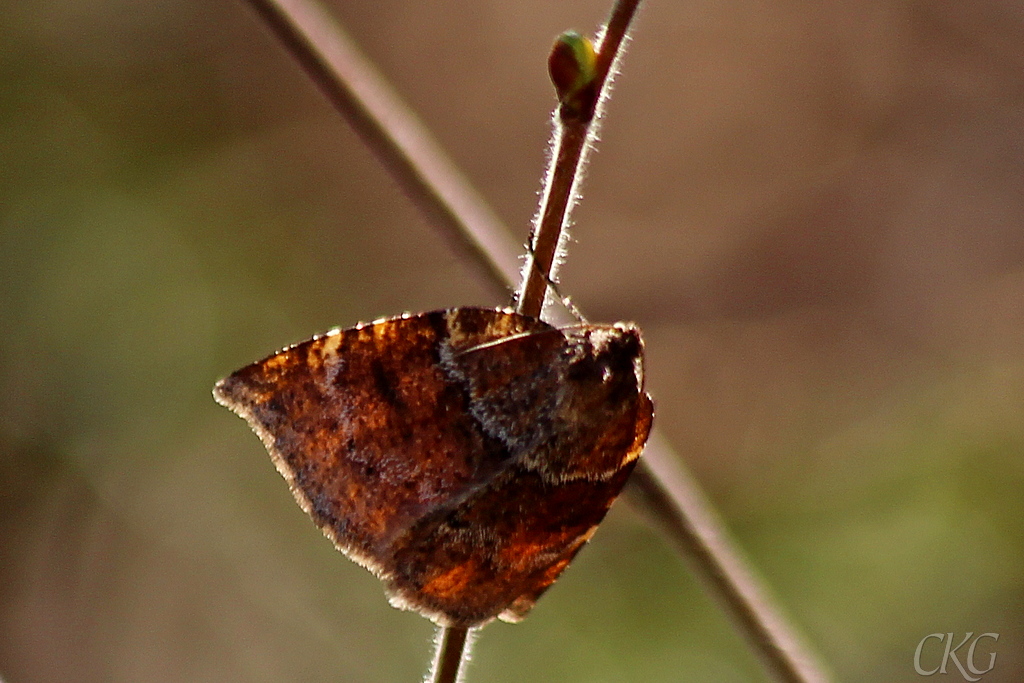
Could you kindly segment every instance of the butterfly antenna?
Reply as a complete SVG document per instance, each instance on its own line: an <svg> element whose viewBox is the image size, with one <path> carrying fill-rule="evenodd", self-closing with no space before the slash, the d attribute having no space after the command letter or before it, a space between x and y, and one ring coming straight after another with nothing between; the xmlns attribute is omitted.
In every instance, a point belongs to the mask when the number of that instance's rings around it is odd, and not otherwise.
<svg viewBox="0 0 1024 683"><path fill-rule="evenodd" d="M575 305L569 296L563 296L559 290L559 286L552 278L549 273L545 273L544 278L548 288L574 318L581 324L585 325L589 323L578 308ZM513 292L511 304L512 307L517 307L520 290ZM529 243L526 247L528 255L533 256L533 246Z"/></svg>
<svg viewBox="0 0 1024 683"><path fill-rule="evenodd" d="M529 330L474 345L457 351L452 354L455 358L475 352L499 346L501 345L537 335L548 334L562 334L562 329L551 327L550 328L535 330Z"/></svg>

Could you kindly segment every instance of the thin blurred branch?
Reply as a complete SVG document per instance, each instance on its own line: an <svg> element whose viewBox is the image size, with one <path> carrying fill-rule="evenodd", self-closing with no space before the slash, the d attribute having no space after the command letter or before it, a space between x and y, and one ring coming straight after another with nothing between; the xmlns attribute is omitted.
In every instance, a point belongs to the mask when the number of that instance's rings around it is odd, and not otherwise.
<svg viewBox="0 0 1024 683"><path fill-rule="evenodd" d="M509 291L518 278L516 241L454 166L427 131L352 44L333 20L312 0L247 0L355 129L413 200L437 225L458 250L496 290ZM768 597L702 493L664 439L655 434L633 477L632 494L644 501L644 508L692 561L709 588L780 681L807 683L829 680L813 656Z"/></svg>
<svg viewBox="0 0 1024 683"><path fill-rule="evenodd" d="M781 609L771 598L753 569L729 535L723 522L679 457L663 437L655 430L647 444L640 464L634 471L626 490L626 498L657 527L661 529L693 567L706 587L748 640L766 667L779 680L788 683L826 683L830 678L816 657L783 616Z"/></svg>
<svg viewBox="0 0 1024 683"><path fill-rule="evenodd" d="M437 143L430 132L319 3L309 0L246 0L298 61L313 81L374 153L413 202L441 232L463 261L476 269L481 281L505 299L512 289L507 274L518 269L521 246L509 237L509 231Z"/></svg>

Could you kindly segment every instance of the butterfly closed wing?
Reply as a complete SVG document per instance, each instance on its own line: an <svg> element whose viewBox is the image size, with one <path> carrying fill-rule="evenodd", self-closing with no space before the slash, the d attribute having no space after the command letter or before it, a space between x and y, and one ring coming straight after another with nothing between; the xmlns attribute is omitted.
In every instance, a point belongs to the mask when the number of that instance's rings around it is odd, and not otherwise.
<svg viewBox="0 0 1024 683"><path fill-rule="evenodd" d="M523 617L587 541L623 487L645 443L652 420L652 403L643 389L642 340L633 325L581 325L560 329L511 311L467 307L392 318L320 335L237 371L215 385L215 399L247 420L262 440L299 503L340 550L383 580L392 605L415 610L445 626L476 626L497 617L514 622Z"/></svg>

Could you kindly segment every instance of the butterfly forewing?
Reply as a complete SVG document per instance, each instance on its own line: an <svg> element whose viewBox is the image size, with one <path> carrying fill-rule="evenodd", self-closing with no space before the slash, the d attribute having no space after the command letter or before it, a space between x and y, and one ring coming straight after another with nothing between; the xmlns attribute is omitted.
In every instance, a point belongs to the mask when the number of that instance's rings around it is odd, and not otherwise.
<svg viewBox="0 0 1024 683"><path fill-rule="evenodd" d="M342 551L383 578L395 604L417 610L442 624L476 625L499 615L521 617L577 552L615 499L645 441L651 418L650 402L642 391L642 375L624 374L639 362L640 346L621 353L636 355L611 366L589 346L540 321L508 311L462 308L388 319L316 337L241 369L216 385L216 399L246 419L261 438L301 506ZM581 361L597 367L590 384L602 373L628 389L614 393L616 422L576 425L580 402L572 391L593 391L574 379ZM560 457L547 451L572 449L576 432L615 431L614 438L582 439L583 451ZM577 475L590 459L602 464L593 482ZM596 443L612 444L616 453L590 453ZM602 406L612 400L596 392L590 402ZM601 328L599 335L625 335L619 328Z"/></svg>

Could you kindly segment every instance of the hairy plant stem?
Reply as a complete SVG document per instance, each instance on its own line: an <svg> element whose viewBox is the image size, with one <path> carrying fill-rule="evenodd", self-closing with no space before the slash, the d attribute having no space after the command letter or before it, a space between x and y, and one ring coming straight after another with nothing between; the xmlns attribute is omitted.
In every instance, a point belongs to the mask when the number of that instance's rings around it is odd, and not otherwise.
<svg viewBox="0 0 1024 683"><path fill-rule="evenodd" d="M578 196L582 170L585 164L588 147L593 143L601 103L605 96L610 74L620 56L630 24L641 0L617 0L597 46L594 85L586 90L591 101L576 104L573 108L560 106L555 116L556 131L550 169L546 176L541 201L530 243L530 250L516 299L518 313L539 318L543 311L549 284L554 281L559 247L570 218L570 212Z"/></svg>
<svg viewBox="0 0 1024 683"><path fill-rule="evenodd" d="M461 672L468 656L469 646L472 640L469 629L454 627L438 627L435 639L436 650L429 676L428 683L457 683L462 680Z"/></svg>
<svg viewBox="0 0 1024 683"><path fill-rule="evenodd" d="M506 294L519 278L517 241L466 181L436 142L324 11L312 0L247 0L333 104L352 125L398 183L488 284ZM795 683L827 682L828 677L768 595L678 456L656 430L626 490L690 560L712 594L779 680ZM617 57L604 48L615 40L618 51L638 2L617 2L604 33L598 59L606 79ZM459 646L461 660L468 640L464 638ZM444 649L456 650L454 641Z"/></svg>
<svg viewBox="0 0 1024 683"><path fill-rule="evenodd" d="M584 160L585 147L588 143L589 126L583 122L574 120L567 122L559 121L552 156L552 167L543 191L536 229L531 239L530 251L524 272L521 289L517 296L517 312L532 317L541 317L555 259L576 188L579 168Z"/></svg>

